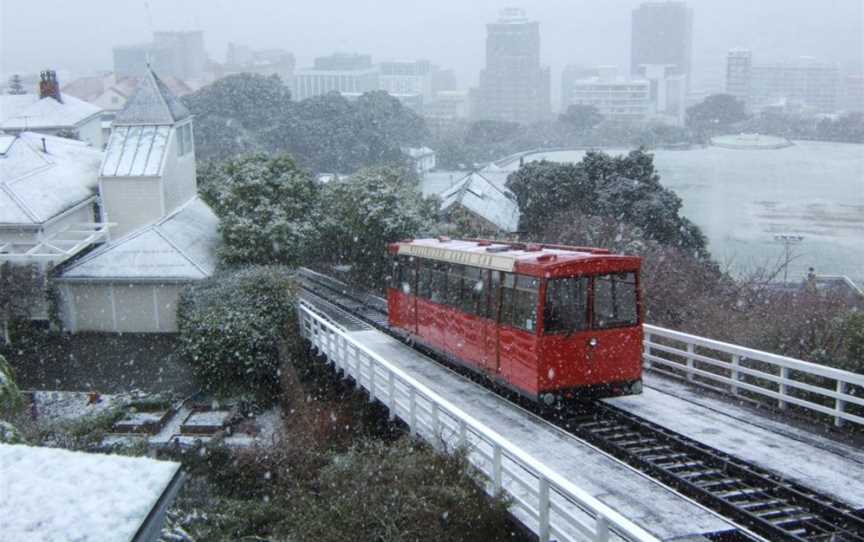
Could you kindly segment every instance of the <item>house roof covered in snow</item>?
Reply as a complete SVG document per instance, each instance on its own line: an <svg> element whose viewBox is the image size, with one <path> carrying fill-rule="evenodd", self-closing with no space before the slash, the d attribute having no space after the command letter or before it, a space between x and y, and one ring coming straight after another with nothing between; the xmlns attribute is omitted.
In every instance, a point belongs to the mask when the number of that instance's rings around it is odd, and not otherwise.
<svg viewBox="0 0 864 542"><path fill-rule="evenodd" d="M158 222L137 230L124 237L107 244L74 263L63 272L59 280L113 281L118 280L142 281L153 280L175 280L182 281L202 279L212 275L216 267L216 253L221 241L218 229L218 218L204 202L197 197Z"/></svg>
<svg viewBox="0 0 864 542"><path fill-rule="evenodd" d="M453 186L441 194L442 201L441 210L446 212L456 205L460 206L489 222L504 232L514 232L518 230L519 216L519 210L515 196L509 189L490 180L480 172L472 172Z"/></svg>
<svg viewBox="0 0 864 542"><path fill-rule="evenodd" d="M8 540L41 540L64 541L97 540L109 542L129 542L144 528L153 528L148 523L161 514L150 514L167 506L182 482L179 463L146 458L78 452L62 449L0 444L0 477L3 487L0 497L0 515L3 519L3 539Z"/></svg>
<svg viewBox="0 0 864 542"><path fill-rule="evenodd" d="M90 119L101 115L103 109L70 95L62 95L62 102L50 97L40 98L38 94L23 94L21 95L0 95L0 129L13 131L65 128L74 129Z"/></svg>
<svg viewBox="0 0 864 542"><path fill-rule="evenodd" d="M128 125L171 125L192 115L189 111L157 76L152 70L148 69L145 75L141 78L135 91L115 118L113 126Z"/></svg>
<svg viewBox="0 0 864 542"><path fill-rule="evenodd" d="M16 136L0 135L0 224L29 225L41 224L66 211L95 197L102 153L84 142L29 132L23 132Z"/></svg>

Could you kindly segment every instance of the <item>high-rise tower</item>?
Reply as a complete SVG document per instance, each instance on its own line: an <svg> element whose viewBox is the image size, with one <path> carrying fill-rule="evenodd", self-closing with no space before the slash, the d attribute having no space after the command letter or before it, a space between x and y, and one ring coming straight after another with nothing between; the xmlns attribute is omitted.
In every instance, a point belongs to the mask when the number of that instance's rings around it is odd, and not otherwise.
<svg viewBox="0 0 864 542"><path fill-rule="evenodd" d="M631 76L640 77L644 75L644 65L662 65L669 66L670 75L687 75L688 82L692 73L691 59L692 41L692 11L683 1L669 1L665 2L645 2L632 11L631 50Z"/></svg>
<svg viewBox="0 0 864 542"><path fill-rule="evenodd" d="M547 117L550 113L550 80L549 69L540 64L540 42L539 23L528 19L524 10L509 8L502 11L498 22L487 24L486 57L486 67L480 72L479 85L474 94L473 116L477 119L531 123Z"/></svg>

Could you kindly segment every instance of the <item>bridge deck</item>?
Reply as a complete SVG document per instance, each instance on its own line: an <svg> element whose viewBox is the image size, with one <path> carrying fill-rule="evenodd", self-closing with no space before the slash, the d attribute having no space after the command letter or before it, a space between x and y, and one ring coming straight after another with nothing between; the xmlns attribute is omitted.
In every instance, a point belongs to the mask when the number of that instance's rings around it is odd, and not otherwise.
<svg viewBox="0 0 864 542"><path fill-rule="evenodd" d="M393 338L376 330L356 330L348 332L350 336L377 354L384 357L461 408L467 413L509 439L524 450L595 497L659 538L666 540L687 538L695 540L706 534L727 531L733 528L728 522L626 466L531 415L488 390L441 366Z"/></svg>
<svg viewBox="0 0 864 542"><path fill-rule="evenodd" d="M712 447L771 471L844 502L855 508L864 508L864 450L820 437L816 434L759 415L734 403L731 399L710 397L684 384L648 374L645 379L646 387L643 395L608 399L610 404Z"/></svg>

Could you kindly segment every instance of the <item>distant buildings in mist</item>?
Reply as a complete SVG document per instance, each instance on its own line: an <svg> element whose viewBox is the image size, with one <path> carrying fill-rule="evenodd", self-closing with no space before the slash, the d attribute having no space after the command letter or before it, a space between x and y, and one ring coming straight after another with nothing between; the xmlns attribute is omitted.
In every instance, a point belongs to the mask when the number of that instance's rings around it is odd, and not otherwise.
<svg viewBox="0 0 864 542"><path fill-rule="evenodd" d="M527 123L553 118L550 68L542 63L542 25L520 8L503 9L496 21L486 24L485 62L474 85L460 87L452 70L445 69L426 59L377 60L366 54L338 53L316 57L310 66L298 67L294 54L284 49L256 49L240 43L229 43L223 63L206 56L203 31L158 31L148 43L116 46L113 50L113 73L69 81L69 93L96 104L110 112L121 108L137 80L150 66L181 95L221 77L242 72L279 76L298 100L335 91L352 100L370 90L384 90L426 117L432 125L444 125L460 119L509 121ZM778 107L787 112L820 114L864 110L864 73L843 74L834 64L806 58L776 63L761 59L758 51L734 49L711 66L699 66L700 73L716 72L714 79L695 88L693 72L694 11L683 1L647 1L632 9L630 23L630 59L623 69L613 66L567 65L560 74L560 112L573 105L593 105L607 120L624 122L657 121L680 125L685 121L686 108L712 93L727 92L739 98L754 112Z"/></svg>

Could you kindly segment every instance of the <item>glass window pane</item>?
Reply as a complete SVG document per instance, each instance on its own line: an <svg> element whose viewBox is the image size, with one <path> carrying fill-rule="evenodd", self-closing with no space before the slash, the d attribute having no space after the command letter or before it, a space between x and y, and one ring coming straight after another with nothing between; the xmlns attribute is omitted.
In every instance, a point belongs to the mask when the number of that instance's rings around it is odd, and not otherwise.
<svg viewBox="0 0 864 542"><path fill-rule="evenodd" d="M594 277L594 312L595 326L601 328L628 326L638 324L636 285L635 273L621 273Z"/></svg>
<svg viewBox="0 0 864 542"><path fill-rule="evenodd" d="M418 281L418 296L425 299L431 299L432 272L432 266L429 261L419 260Z"/></svg>
<svg viewBox="0 0 864 542"><path fill-rule="evenodd" d="M464 270L463 266L459 265L450 265L447 275L447 304L455 308L461 308L461 299L462 277Z"/></svg>
<svg viewBox="0 0 864 542"><path fill-rule="evenodd" d="M508 273L504 273L503 276L501 299L502 297L501 307L500 323L504 325L512 325L513 305L515 279L515 275Z"/></svg>
<svg viewBox="0 0 864 542"><path fill-rule="evenodd" d="M447 264L434 264L431 272L432 278L431 285L430 300L435 303L444 304L446 301L446 286L447 282L446 277Z"/></svg>
<svg viewBox="0 0 864 542"><path fill-rule="evenodd" d="M517 276L516 287L514 292L513 309L513 326L532 332L536 330L539 284L539 279L533 277L521 276Z"/></svg>
<svg viewBox="0 0 864 542"><path fill-rule="evenodd" d="M565 333L587 329L587 306L588 278L574 278L569 278L552 279L548 281L544 319L544 328L546 333Z"/></svg>
<svg viewBox="0 0 864 542"><path fill-rule="evenodd" d="M402 292L409 295L413 295L415 286L415 262L413 257L400 256L399 259L399 287Z"/></svg>

